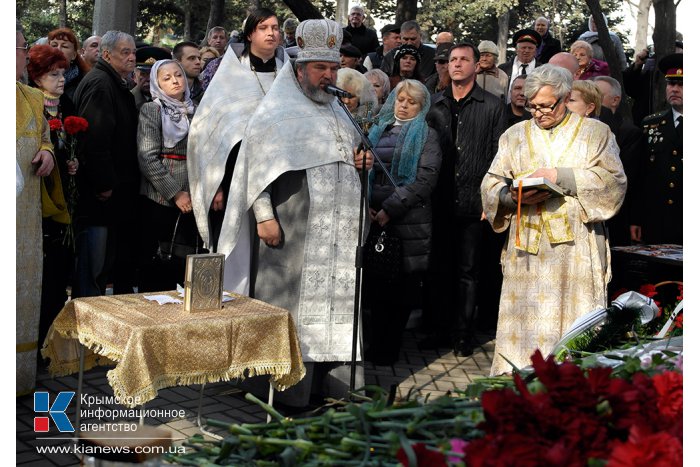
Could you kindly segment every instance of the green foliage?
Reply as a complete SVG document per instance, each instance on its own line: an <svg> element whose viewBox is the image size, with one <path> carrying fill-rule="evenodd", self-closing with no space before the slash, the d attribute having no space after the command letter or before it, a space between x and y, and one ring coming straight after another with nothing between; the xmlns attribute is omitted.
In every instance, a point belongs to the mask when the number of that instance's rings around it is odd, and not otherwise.
<svg viewBox="0 0 700 467"><path fill-rule="evenodd" d="M59 27L60 23L59 12L59 2L55 0L16 0L16 17L24 28L27 41L32 43L41 38L46 37L49 32ZM94 2L85 0L67 1L67 26L73 30L81 41L91 35Z"/></svg>

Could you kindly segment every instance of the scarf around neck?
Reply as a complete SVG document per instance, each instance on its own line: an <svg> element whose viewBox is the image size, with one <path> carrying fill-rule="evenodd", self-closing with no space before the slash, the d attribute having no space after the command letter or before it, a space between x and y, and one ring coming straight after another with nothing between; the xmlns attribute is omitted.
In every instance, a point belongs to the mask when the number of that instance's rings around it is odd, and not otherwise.
<svg viewBox="0 0 700 467"><path fill-rule="evenodd" d="M168 148L173 148L177 143L185 138L189 131L189 122L188 115L194 114L194 105L190 97L190 90L186 80L186 76L184 70L180 64L174 60L169 59L157 61L151 69L150 76L150 91L153 102L158 103L161 107L162 132L163 140L163 147ZM161 66L170 63L176 63L182 72L183 81L184 95L182 102L166 95L160 87L158 83L158 70Z"/></svg>
<svg viewBox="0 0 700 467"><path fill-rule="evenodd" d="M413 119L401 121L401 128L397 140L397 144L394 149L391 166L391 172L400 187L415 182L418 163L428 136L428 126L425 117L430 107L429 101ZM373 146L377 144L387 127L394 124L397 120L394 114L394 108L397 95L395 88L389 95L378 116L378 122L370 131L368 137ZM370 174L370 186L372 185L374 170ZM424 93L429 96L429 91L422 84Z"/></svg>

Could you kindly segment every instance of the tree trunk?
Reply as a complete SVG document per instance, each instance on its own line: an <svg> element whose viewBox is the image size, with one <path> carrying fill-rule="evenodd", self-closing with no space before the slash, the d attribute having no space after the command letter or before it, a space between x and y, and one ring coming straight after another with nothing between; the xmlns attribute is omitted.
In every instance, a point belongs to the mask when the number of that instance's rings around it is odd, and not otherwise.
<svg viewBox="0 0 700 467"><path fill-rule="evenodd" d="M635 37L635 47L634 45L635 54L639 53L647 47L647 36L649 24L649 16L652 0L638 0L639 4L634 6L637 8L636 21L637 23Z"/></svg>
<svg viewBox="0 0 700 467"><path fill-rule="evenodd" d="M224 22L224 12L225 0L210 0L210 11L209 18L207 24L207 33L213 26L221 26Z"/></svg>
<svg viewBox="0 0 700 467"><path fill-rule="evenodd" d="M506 63L506 55L507 43L509 35L509 30L510 10L506 10L503 14L498 17L498 48L499 50L498 63Z"/></svg>
<svg viewBox="0 0 700 467"><path fill-rule="evenodd" d="M192 41L192 9L191 0L185 0L183 7L183 14L184 18L183 25L184 23L183 30L183 41Z"/></svg>
<svg viewBox="0 0 700 467"><path fill-rule="evenodd" d="M63 28L67 27L68 22L67 17L67 7L66 0L61 0L59 3L59 25L62 29Z"/></svg>
<svg viewBox="0 0 700 467"><path fill-rule="evenodd" d="M288 7L297 18L299 22L310 19L322 19L324 18L320 11L308 0L283 0L284 4Z"/></svg>
<svg viewBox="0 0 700 467"><path fill-rule="evenodd" d="M411 20L415 20L417 15L417 0L397 0L396 17L396 23L401 24L406 21Z"/></svg>
<svg viewBox="0 0 700 467"><path fill-rule="evenodd" d="M676 7L673 0L653 0L655 15L655 26L653 36L653 40L657 63L665 56L675 53L676 27ZM665 80L661 74L658 73L654 75L659 77L655 87L655 95L653 112L658 112L666 107Z"/></svg>
<svg viewBox="0 0 700 467"><path fill-rule="evenodd" d="M348 23L348 19L349 1L347 0L337 0L336 5L335 20L344 28Z"/></svg>

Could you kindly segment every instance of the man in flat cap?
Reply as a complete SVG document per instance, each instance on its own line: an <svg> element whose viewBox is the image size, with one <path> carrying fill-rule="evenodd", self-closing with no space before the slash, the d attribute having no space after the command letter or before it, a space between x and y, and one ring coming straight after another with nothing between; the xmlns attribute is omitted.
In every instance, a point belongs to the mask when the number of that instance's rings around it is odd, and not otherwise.
<svg viewBox="0 0 700 467"><path fill-rule="evenodd" d="M154 63L159 60L170 59L172 54L160 47L148 46L136 49L136 66L134 72L134 77L136 85L130 90L134 97L136 106L139 111L143 104L152 100L150 92L150 72Z"/></svg>
<svg viewBox="0 0 700 467"><path fill-rule="evenodd" d="M349 68L354 69L361 73L365 73L368 70L360 63L362 56L362 52L358 48L351 44L349 45L345 45L340 48L340 64L341 68Z"/></svg>
<svg viewBox="0 0 700 467"><path fill-rule="evenodd" d="M500 98L505 102L508 89L509 78L505 72L496 66L498 55L498 48L492 41L484 40L479 43L478 48L480 55L479 63L477 69L477 74L476 83L483 89Z"/></svg>
<svg viewBox="0 0 700 467"><path fill-rule="evenodd" d="M388 53L395 48L401 45L401 26L396 24L387 24L381 29L382 39L382 46L377 47L375 51L368 53L362 65L368 70L371 70L375 68L381 68L384 57Z"/></svg>
<svg viewBox="0 0 700 467"><path fill-rule="evenodd" d="M647 153L641 163L639 181L632 189L631 226L630 230L632 241L653 244L669 243L682 245L683 241L683 143L682 139L683 127L683 54L676 53L663 57L659 62L658 68L664 74L666 81L666 100L669 106L666 110L647 116L642 122L642 131L647 143Z"/></svg>
<svg viewBox="0 0 700 467"><path fill-rule="evenodd" d="M335 397L347 396L350 367L342 363L351 361L355 279L355 258L361 185L358 171L362 166L362 156L355 151L360 139L350 119L344 112L334 96L325 92L325 87L336 83L340 61L341 27L335 22L323 19L302 21L295 32L299 49L296 60L287 62L248 122L234 172L217 252L242 259L233 265L227 261L226 277L232 270L249 272L251 296L289 310L296 324L307 374L299 384L275 397L276 401L298 406L307 405L312 392ZM245 263L244 256L234 253L244 249L251 251L250 264ZM362 371L358 366L359 386L362 385ZM368 154L367 167L372 167L372 157ZM313 387L312 382L321 383L322 387ZM255 236L247 234L249 227Z"/></svg>
<svg viewBox="0 0 700 467"><path fill-rule="evenodd" d="M442 43L437 45L436 52L434 59L436 72L427 78L424 84L432 95L443 90L451 83L448 70L449 50L455 44L451 43Z"/></svg>
<svg viewBox="0 0 700 467"><path fill-rule="evenodd" d="M510 88L515 77L522 74L529 75L536 67L542 65L535 59L537 49L541 43L541 36L534 29L524 29L516 32L513 36L512 42L516 50L516 56L511 60L498 66L508 75L508 88ZM509 96L507 95L507 99L509 102Z"/></svg>

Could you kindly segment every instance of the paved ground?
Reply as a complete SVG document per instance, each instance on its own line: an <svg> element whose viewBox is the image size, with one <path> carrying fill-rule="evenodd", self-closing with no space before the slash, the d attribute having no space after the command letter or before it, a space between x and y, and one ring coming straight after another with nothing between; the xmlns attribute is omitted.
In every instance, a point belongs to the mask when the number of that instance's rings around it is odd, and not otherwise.
<svg viewBox="0 0 700 467"><path fill-rule="evenodd" d="M482 336L486 342L468 358L457 358L450 349L428 350L419 349L417 343L423 336L409 329L405 334L400 360L392 366L375 366L369 363L365 369L365 383L379 385L388 390L396 384L396 399L442 395L457 388L465 388L474 378L487 375L493 358L494 342L491 337ZM16 407L17 411L17 464L28 466L72 466L81 464L75 454L58 454L44 455L37 453L36 446L61 445L66 446L70 445L69 437L57 432L53 424L50 433L41 435L33 432L33 400L30 395L17 399ZM146 409L163 408L167 409L180 408L185 410L185 418L146 418L145 424L163 427L172 432L173 439L180 443L189 436L199 432L195 417L200 387L195 385L172 388L159 391L158 398L146 404ZM265 413L261 408L246 401L234 384L224 382L205 386L202 412L204 416L227 422L251 423L264 421ZM93 369L85 373L84 393L97 396L112 396L112 391L106 379L107 367ZM44 369L39 375L37 389L47 389L53 395L61 391L74 391L77 387L77 375L52 379ZM70 421L74 420L75 407L73 403L67 412ZM114 405L102 407L115 409L121 406ZM92 419L85 422L96 423L100 421ZM137 419L126 420L135 424ZM51 439L36 439L43 436Z"/></svg>

